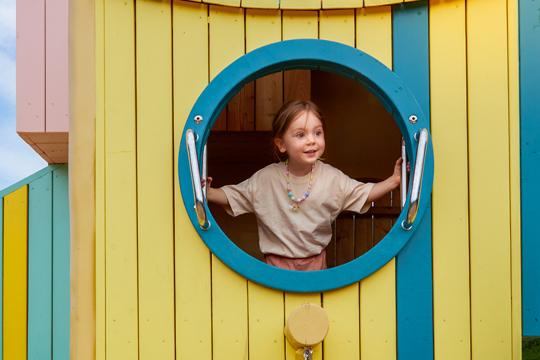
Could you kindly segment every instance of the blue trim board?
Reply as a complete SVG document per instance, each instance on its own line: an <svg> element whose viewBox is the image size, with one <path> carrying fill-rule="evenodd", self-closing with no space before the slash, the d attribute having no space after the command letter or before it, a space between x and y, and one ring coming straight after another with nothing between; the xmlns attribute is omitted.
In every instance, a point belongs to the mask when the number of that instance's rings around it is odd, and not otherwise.
<svg viewBox="0 0 540 360"><path fill-rule="evenodd" d="M368 276L396 256L417 230L417 223L428 213L433 177L433 153L431 140L428 145L419 210L413 229L409 231L403 230L400 225L405 216L404 210L386 237L367 253L343 265L322 271L305 272L284 270L266 264L245 253L229 240L217 224L208 208L204 208L212 225L208 230L201 230L194 210L194 200L185 137L188 128L195 132L197 152L201 154L213 124L221 110L244 84L256 78L274 72L294 68L319 69L336 73L351 78L368 87L383 103L392 114L405 139L410 159L414 163L416 152L410 149L416 148L415 133L428 126L428 118L424 115L418 102L403 81L384 65L364 52L346 45L325 40L302 39L279 42L262 47L241 57L226 68L210 83L197 100L186 122L178 157L178 173L182 197L191 221L201 238L215 255L228 266L246 278L266 286L292 292L316 292L330 290L356 282ZM418 121L414 125L408 121L409 115L417 115ZM195 122L195 116L201 116L203 121ZM406 209L410 200L410 195L405 207Z"/></svg>
<svg viewBox="0 0 540 360"><path fill-rule="evenodd" d="M397 331L397 356L399 360L420 359L426 360L434 358L433 341L432 251L431 210L431 199L426 204L426 215L421 219L421 224L403 250L398 254L396 262ZM412 91L418 100L423 111L428 120L425 125L429 127L430 106L429 91L429 36L428 9L427 0L416 3L402 4L393 7L393 64L394 70Z"/></svg>
<svg viewBox="0 0 540 360"><path fill-rule="evenodd" d="M52 211L53 215L52 232L52 344L53 356L55 360L70 360L70 229L69 224L70 220L68 190L68 170L66 166L62 166L54 170L52 177L53 195Z"/></svg>
<svg viewBox="0 0 540 360"><path fill-rule="evenodd" d="M28 334L27 344L29 360L36 359L50 360L52 353L52 259L52 174L50 172L29 183L28 220Z"/></svg>
<svg viewBox="0 0 540 360"><path fill-rule="evenodd" d="M3 197L16 190L23 186L28 184L44 175L53 171L61 165L50 165L46 167L27 177L11 185L4 189L0 190L0 197Z"/></svg>
<svg viewBox="0 0 540 360"><path fill-rule="evenodd" d="M520 83L520 143L521 191L522 275L522 294L523 336L540 336L540 287L539 283L540 275L540 227L537 222L540 217L540 187L538 186L540 177L540 68L539 64L540 54L540 1L519 0L519 33Z"/></svg>

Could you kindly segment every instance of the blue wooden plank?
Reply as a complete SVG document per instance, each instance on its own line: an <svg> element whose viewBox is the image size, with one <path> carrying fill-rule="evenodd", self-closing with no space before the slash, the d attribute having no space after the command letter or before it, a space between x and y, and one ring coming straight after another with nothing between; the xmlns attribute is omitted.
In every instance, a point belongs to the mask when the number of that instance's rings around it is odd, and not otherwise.
<svg viewBox="0 0 540 360"><path fill-rule="evenodd" d="M523 335L528 336L540 336L540 288L538 280L540 276L540 228L537 223L540 216L540 188L537 183L540 176L540 123L539 119L540 109L540 68L538 64L540 57L540 1L519 0L519 31L520 83L520 116L521 138L521 193L522 239L522 292L523 314Z"/></svg>
<svg viewBox="0 0 540 360"><path fill-rule="evenodd" d="M54 360L69 360L70 344L70 247L69 224L68 185L68 172L66 166L62 166L53 172L53 259L52 267L53 281L53 323L52 327L53 335L53 340L52 344L53 356Z"/></svg>
<svg viewBox="0 0 540 360"><path fill-rule="evenodd" d="M433 359L434 355L433 344L433 336L432 265L431 212L431 204L407 246L398 254L396 264L397 328L397 353L398 359ZM414 93L428 120L430 115L429 100L429 52L428 21L428 6L426 0L415 3L403 4L393 7L393 64L394 70Z"/></svg>
<svg viewBox="0 0 540 360"><path fill-rule="evenodd" d="M0 191L0 197L4 197L6 195L18 189L23 186L28 184L44 175L53 171L61 165L50 165L33 174L1 190Z"/></svg>
<svg viewBox="0 0 540 360"><path fill-rule="evenodd" d="M29 184L28 245L28 345L28 360L51 359L52 343L52 333L51 329L52 319L52 174L48 173Z"/></svg>

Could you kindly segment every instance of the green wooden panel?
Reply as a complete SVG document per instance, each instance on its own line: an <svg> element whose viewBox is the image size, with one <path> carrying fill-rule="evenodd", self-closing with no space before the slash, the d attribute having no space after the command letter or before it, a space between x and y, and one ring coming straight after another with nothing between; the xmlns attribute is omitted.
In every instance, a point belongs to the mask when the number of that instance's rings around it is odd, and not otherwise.
<svg viewBox="0 0 540 360"><path fill-rule="evenodd" d="M52 333L51 329L52 319L52 173L48 173L30 183L29 190L28 255L28 360L51 359Z"/></svg>
<svg viewBox="0 0 540 360"><path fill-rule="evenodd" d="M53 302L52 306L53 314L52 332L53 332L52 344L53 350L53 358L56 360L69 360L70 340L70 247L69 224L68 183L68 171L66 166L62 166L53 172L53 225L52 272L53 280L52 285Z"/></svg>

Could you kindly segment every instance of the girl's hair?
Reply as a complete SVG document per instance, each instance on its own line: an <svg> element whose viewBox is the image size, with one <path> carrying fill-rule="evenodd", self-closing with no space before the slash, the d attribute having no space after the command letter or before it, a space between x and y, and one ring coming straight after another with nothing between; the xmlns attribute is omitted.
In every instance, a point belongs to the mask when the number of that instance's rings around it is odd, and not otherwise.
<svg viewBox="0 0 540 360"><path fill-rule="evenodd" d="M277 113L272 123L272 139L281 138L284 134L294 119L303 112L311 112L321 121L324 131L325 125L324 119L318 106L310 100L293 100L284 104ZM274 152L280 161L286 160L286 154L281 154L274 143Z"/></svg>
<svg viewBox="0 0 540 360"><path fill-rule="evenodd" d="M282 106L276 115L272 123L272 138L281 138L293 120L302 112L311 112L320 120L324 128L325 126L323 117L319 108L316 104L309 100L294 100L286 103Z"/></svg>

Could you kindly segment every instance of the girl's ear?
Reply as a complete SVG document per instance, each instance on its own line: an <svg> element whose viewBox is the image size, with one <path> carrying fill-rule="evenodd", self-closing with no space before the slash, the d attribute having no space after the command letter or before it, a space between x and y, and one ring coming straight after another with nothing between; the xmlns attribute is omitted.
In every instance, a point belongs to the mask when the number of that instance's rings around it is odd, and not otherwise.
<svg viewBox="0 0 540 360"><path fill-rule="evenodd" d="M285 153L286 151L285 145L282 139L277 137L275 138L274 139L274 143L278 149L281 153Z"/></svg>

